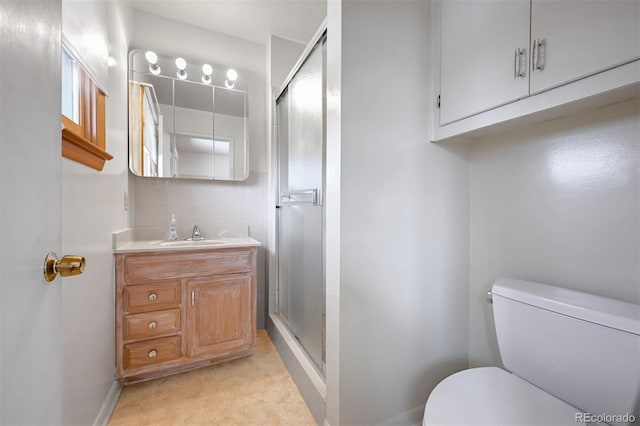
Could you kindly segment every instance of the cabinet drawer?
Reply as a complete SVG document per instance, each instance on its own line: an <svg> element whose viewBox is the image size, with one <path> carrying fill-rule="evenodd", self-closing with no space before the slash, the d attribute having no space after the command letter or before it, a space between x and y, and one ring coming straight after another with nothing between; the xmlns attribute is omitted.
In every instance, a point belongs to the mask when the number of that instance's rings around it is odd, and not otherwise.
<svg viewBox="0 0 640 426"><path fill-rule="evenodd" d="M133 368L137 368L160 363L177 359L180 357L180 336L171 337L128 344L124 346L124 365L125 369Z"/></svg>
<svg viewBox="0 0 640 426"><path fill-rule="evenodd" d="M125 271L125 280L127 285L137 285L162 280L216 275L249 272L252 268L252 251L248 250L228 249L230 250L219 250L208 252L184 253L177 253L127 256L124 263Z"/></svg>
<svg viewBox="0 0 640 426"><path fill-rule="evenodd" d="M179 282L170 282L172 283L154 284L126 287L123 288L124 308L124 312L144 312L175 308L179 307L181 299Z"/></svg>
<svg viewBox="0 0 640 426"><path fill-rule="evenodd" d="M126 315L123 324L124 340L148 339L178 332L181 326L180 317L180 309L174 309L170 310L158 311Z"/></svg>

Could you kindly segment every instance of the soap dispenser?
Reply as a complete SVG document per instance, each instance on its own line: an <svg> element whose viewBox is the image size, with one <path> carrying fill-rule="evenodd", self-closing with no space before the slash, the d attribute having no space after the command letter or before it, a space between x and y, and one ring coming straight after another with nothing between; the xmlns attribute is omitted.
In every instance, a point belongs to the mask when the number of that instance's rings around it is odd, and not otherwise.
<svg viewBox="0 0 640 426"><path fill-rule="evenodd" d="M177 224L178 226L175 216L175 214L172 214L169 226L168 239L170 241L174 241L178 240L177 229Z"/></svg>

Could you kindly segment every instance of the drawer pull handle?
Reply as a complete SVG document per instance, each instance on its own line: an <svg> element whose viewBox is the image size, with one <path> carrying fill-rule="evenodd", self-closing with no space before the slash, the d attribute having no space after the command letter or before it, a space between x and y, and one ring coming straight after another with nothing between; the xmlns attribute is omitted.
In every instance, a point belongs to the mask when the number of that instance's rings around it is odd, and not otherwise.
<svg viewBox="0 0 640 426"><path fill-rule="evenodd" d="M157 351L154 349L153 349L148 352L148 357L151 358L155 358L157 355Z"/></svg>
<svg viewBox="0 0 640 426"><path fill-rule="evenodd" d="M152 302L157 300L157 294L155 293L151 293L148 297L149 300L152 301Z"/></svg>
<svg viewBox="0 0 640 426"><path fill-rule="evenodd" d="M157 322L155 321L153 321L149 323L148 326L149 329L155 329L157 326Z"/></svg>

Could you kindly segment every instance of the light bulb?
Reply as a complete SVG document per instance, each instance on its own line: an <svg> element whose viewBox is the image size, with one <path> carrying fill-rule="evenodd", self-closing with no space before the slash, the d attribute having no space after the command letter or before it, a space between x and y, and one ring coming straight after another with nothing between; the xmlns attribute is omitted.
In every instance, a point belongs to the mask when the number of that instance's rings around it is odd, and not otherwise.
<svg viewBox="0 0 640 426"><path fill-rule="evenodd" d="M156 53L152 51L148 51L145 53L145 57L148 62L153 65L157 64L158 60L158 57Z"/></svg>
<svg viewBox="0 0 640 426"><path fill-rule="evenodd" d="M186 60L180 57L179 57L175 60L175 64L178 70L184 71L186 69L187 65Z"/></svg>
<svg viewBox="0 0 640 426"><path fill-rule="evenodd" d="M201 79L204 84L211 84L212 80L213 68L210 64L203 64L202 69L203 74L201 78Z"/></svg>
<svg viewBox="0 0 640 426"><path fill-rule="evenodd" d="M228 69L227 73L226 74L228 80L232 81L232 82L237 80L238 76L238 74L236 70L232 69Z"/></svg>
<svg viewBox="0 0 640 426"><path fill-rule="evenodd" d="M226 80L225 81L225 86L229 89L233 89L235 85L235 82L228 79Z"/></svg>

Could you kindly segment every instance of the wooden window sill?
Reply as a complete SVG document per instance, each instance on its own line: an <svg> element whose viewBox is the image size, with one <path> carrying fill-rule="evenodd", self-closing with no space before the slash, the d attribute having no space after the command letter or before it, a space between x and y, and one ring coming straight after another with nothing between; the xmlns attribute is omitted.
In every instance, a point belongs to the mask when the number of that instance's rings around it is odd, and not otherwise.
<svg viewBox="0 0 640 426"><path fill-rule="evenodd" d="M62 156L100 171L102 170L106 161L111 160L113 156L89 141L66 128L62 128Z"/></svg>

